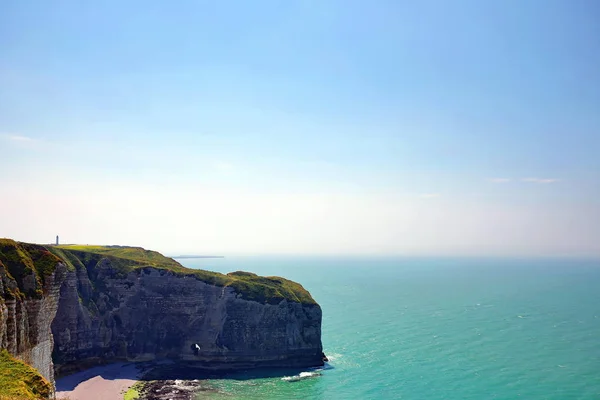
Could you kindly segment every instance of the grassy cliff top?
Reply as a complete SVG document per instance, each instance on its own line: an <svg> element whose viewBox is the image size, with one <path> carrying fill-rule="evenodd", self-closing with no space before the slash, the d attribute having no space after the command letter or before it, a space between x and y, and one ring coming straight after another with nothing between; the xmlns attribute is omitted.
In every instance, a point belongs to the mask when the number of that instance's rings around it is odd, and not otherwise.
<svg viewBox="0 0 600 400"><path fill-rule="evenodd" d="M248 272L235 272L226 275L204 270L186 268L176 261L157 252L144 249L140 247L115 246L76 245L45 246L19 242L9 239L0 239L0 268L5 268L10 276L16 280L19 289L8 294L13 297L41 297L45 277L53 272L58 262L65 262L69 271L94 265L104 258L110 260L111 266L124 275L135 270L150 266L159 269L167 270L179 275L191 275L204 282L217 286L232 287L242 298L263 303L277 304L284 299L305 304L316 304L310 293L297 283L280 277L262 277ZM25 289L24 278L34 273L36 285Z"/></svg>
<svg viewBox="0 0 600 400"><path fill-rule="evenodd" d="M44 246L26 243L17 242L13 240L0 238L0 268L5 268L9 276L13 278L17 283L19 290L9 293L10 296L15 297L27 296L32 297L41 297L43 285L46 276L52 273L61 259L57 256L53 254ZM26 289L24 283L24 278L33 274L35 279L29 281Z"/></svg>
<svg viewBox="0 0 600 400"><path fill-rule="evenodd" d="M305 304L317 304L309 292L298 283L279 277L262 277L252 273L244 272L235 272L225 275L220 273L197 269L186 268L176 261L157 252L144 249L140 247L81 245L62 245L48 247L52 252L62 258L72 267L88 264L90 254L98 255L110 259L112 265L118 268L125 273L138 269L149 266L170 271L178 275L191 275L206 283L218 286L231 287L245 299L265 303L276 304L284 299Z"/></svg>
<svg viewBox="0 0 600 400"><path fill-rule="evenodd" d="M48 398L52 392L52 387L50 383L40 375L37 370L21 361L15 359L5 350L0 350L0 399L44 399Z"/></svg>
<svg viewBox="0 0 600 400"><path fill-rule="evenodd" d="M57 246L51 246L51 250L54 249L86 252L104 255L134 261L137 263L143 264L146 266L153 266L165 268L174 268L183 267L178 262L170 258L164 256L156 251L146 250L140 247L120 246L79 245L61 245Z"/></svg>

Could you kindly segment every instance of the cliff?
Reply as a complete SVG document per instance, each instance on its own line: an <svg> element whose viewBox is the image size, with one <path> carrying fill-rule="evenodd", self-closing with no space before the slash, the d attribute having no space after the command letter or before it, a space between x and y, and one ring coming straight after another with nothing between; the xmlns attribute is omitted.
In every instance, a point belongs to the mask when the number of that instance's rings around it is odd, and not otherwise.
<svg viewBox="0 0 600 400"><path fill-rule="evenodd" d="M6 349L12 355L37 369L44 378L52 382L55 375L52 361L53 339L50 328L57 311L60 287L66 275L66 265L57 257L42 246L15 242L11 240L0 239L0 349Z"/></svg>
<svg viewBox="0 0 600 400"><path fill-rule="evenodd" d="M262 367L301 367L322 365L321 324L321 308L300 284L278 277L261 277L247 272L237 272L226 275L205 271L188 269L158 253L139 248L112 246L39 246L0 239L0 347L38 369L45 378L52 382L54 373L63 374L97 364L120 360L139 361L168 359L198 367L212 369L232 369Z"/></svg>
<svg viewBox="0 0 600 400"><path fill-rule="evenodd" d="M57 372L62 373L81 366L114 360L141 361L168 358L206 368L227 369L270 366L312 366L322 364L321 331L321 311L308 292L296 283L277 277L263 278L253 274L240 272L224 275L204 271L188 270L173 260L142 249L111 248L60 247L55 249L74 267L67 275L61 288L58 312L52 326L56 348L54 356Z"/></svg>

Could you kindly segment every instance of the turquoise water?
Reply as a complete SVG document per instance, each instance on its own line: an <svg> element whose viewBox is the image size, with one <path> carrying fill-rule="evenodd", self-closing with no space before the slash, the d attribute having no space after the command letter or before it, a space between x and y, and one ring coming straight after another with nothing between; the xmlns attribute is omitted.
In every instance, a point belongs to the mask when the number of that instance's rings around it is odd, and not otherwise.
<svg viewBox="0 0 600 400"><path fill-rule="evenodd" d="M301 282L323 308L323 346L331 361L321 376L296 382L286 382L279 377L256 379L242 374L230 379L213 380L209 382L220 393L204 395L212 398L247 399L514 399L600 399L600 262L563 260L471 260L296 258L227 258L182 260L186 266L226 272L242 269L266 275L279 275Z"/></svg>

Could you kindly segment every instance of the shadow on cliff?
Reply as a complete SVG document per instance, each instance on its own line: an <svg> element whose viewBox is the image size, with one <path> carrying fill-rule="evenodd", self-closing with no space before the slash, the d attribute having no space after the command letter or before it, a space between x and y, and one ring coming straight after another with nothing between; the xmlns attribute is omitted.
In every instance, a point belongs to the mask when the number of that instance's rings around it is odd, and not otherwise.
<svg viewBox="0 0 600 400"><path fill-rule="evenodd" d="M164 364L160 365L145 363L117 363L95 367L56 379L56 391L73 391L78 385L91 379L112 380L160 381L175 380L194 380L217 379L250 380L268 378L279 378L287 376L294 376L306 371L331 369L335 368L327 363L323 367L313 368L264 368L230 371L212 371L173 364Z"/></svg>

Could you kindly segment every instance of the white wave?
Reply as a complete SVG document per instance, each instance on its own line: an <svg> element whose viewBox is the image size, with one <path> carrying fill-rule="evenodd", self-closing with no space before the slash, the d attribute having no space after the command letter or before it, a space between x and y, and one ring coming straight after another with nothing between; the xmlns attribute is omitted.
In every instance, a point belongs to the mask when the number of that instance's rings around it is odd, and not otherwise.
<svg viewBox="0 0 600 400"><path fill-rule="evenodd" d="M300 374L292 376L286 376L280 379L284 380L282 381L294 382L310 378L317 377L322 375L320 371L316 371L314 372L301 372Z"/></svg>
<svg viewBox="0 0 600 400"><path fill-rule="evenodd" d="M342 354L336 353L330 353L332 354L326 353L327 359L328 357L329 362L332 362L337 360L342 357Z"/></svg>

